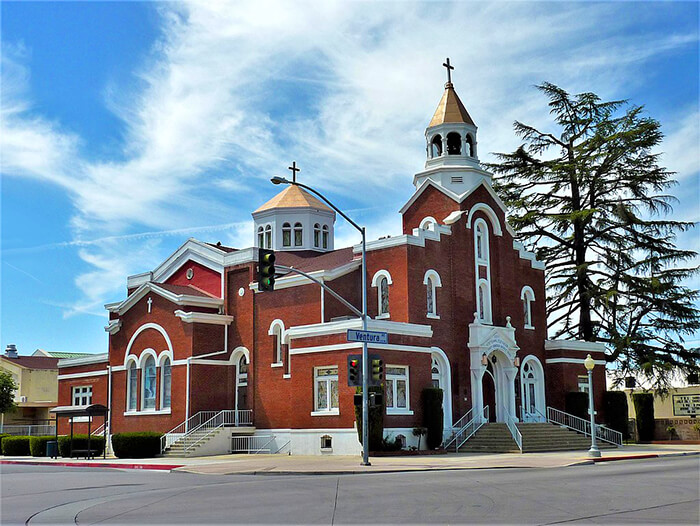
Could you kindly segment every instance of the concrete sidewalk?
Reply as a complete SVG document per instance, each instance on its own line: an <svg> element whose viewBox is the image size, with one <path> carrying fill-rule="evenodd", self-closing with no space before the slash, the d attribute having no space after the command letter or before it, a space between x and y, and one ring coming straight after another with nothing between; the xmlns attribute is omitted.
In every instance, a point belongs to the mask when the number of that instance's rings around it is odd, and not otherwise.
<svg viewBox="0 0 700 526"><path fill-rule="evenodd" d="M666 445L653 444L627 446L614 450L603 450L601 459L589 459L586 451L574 451L543 453L474 454L465 453L455 454L388 457L370 457L371 466L360 466L360 456L300 456L278 455L224 455L208 457L180 458L122 459L114 458L87 460L77 460L24 457L0 457L0 464L19 464L177 471L213 475L236 474L302 474L306 475L376 473L447 470L510 468L552 468L619 460L628 460L686 455L700 455L700 445Z"/></svg>

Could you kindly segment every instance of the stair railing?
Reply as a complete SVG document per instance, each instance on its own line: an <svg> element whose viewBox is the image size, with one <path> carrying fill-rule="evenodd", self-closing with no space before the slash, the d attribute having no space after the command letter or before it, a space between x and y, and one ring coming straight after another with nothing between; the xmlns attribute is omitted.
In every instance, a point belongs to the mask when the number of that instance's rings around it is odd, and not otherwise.
<svg viewBox="0 0 700 526"><path fill-rule="evenodd" d="M591 430L590 421L581 418L548 406L547 409L547 419L549 422L563 426L583 434L586 436L591 436ZM595 427L596 438L615 445L619 447L623 445L623 437L621 433L606 427L600 424L596 424Z"/></svg>
<svg viewBox="0 0 700 526"><path fill-rule="evenodd" d="M445 445L445 449L449 447L453 442L455 445L455 451L458 452L459 448L481 428L486 423L489 421L489 406L485 406L483 409L483 413L477 415L468 421L465 425L461 427Z"/></svg>
<svg viewBox="0 0 700 526"><path fill-rule="evenodd" d="M224 419L222 425L245 426L252 426L252 410L225 410L223 411L200 411L169 431L161 437L161 454L179 440L183 440L183 443L187 442L188 438L200 430L203 425L221 413L225 413Z"/></svg>
<svg viewBox="0 0 700 526"><path fill-rule="evenodd" d="M517 421L514 416L509 413L505 413L505 422L509 430L512 437L516 443L521 452L523 448L522 443L522 435L516 425Z"/></svg>
<svg viewBox="0 0 700 526"><path fill-rule="evenodd" d="M453 437L456 432L457 432L464 427L464 425L472 419L472 416L473 408L472 408L459 419L452 427L453 433Z"/></svg>
<svg viewBox="0 0 700 526"><path fill-rule="evenodd" d="M240 425L240 416L236 410L221 410L212 417L198 426L183 437L183 448L185 455L202 443L207 441L211 435L221 428L227 425L232 426Z"/></svg>

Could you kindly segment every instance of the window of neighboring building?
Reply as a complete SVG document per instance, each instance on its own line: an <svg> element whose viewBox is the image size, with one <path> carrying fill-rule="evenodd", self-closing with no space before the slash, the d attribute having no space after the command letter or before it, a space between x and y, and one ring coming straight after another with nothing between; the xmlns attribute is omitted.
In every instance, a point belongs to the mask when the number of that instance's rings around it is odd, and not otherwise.
<svg viewBox="0 0 700 526"><path fill-rule="evenodd" d="M272 248L272 229L271 225L267 225L265 228L265 248L270 249Z"/></svg>
<svg viewBox="0 0 700 526"><path fill-rule="evenodd" d="M135 362L131 360L127 372L127 411L137 411L138 380L138 370Z"/></svg>
<svg viewBox="0 0 700 526"><path fill-rule="evenodd" d="M302 246L303 242L303 233L302 224L298 222L294 224L294 245L297 246Z"/></svg>
<svg viewBox="0 0 700 526"><path fill-rule="evenodd" d="M338 402L338 366L330 366L328 367L318 367L314 369L314 374L315 378L314 383L314 397L315 401L314 408L316 412L337 412L339 407Z"/></svg>
<svg viewBox="0 0 700 526"><path fill-rule="evenodd" d="M322 228L322 236L323 248L325 249L329 248L329 227L325 224Z"/></svg>
<svg viewBox="0 0 700 526"><path fill-rule="evenodd" d="M320 226L317 222L314 226L314 247L318 248L320 247L321 239L321 230Z"/></svg>
<svg viewBox="0 0 700 526"><path fill-rule="evenodd" d="M143 378L142 409L155 409L156 401L156 370L155 359L152 355L145 360Z"/></svg>
<svg viewBox="0 0 700 526"><path fill-rule="evenodd" d="M161 408L166 409L171 407L171 359L166 357L162 364L161 371Z"/></svg>
<svg viewBox="0 0 700 526"><path fill-rule="evenodd" d="M72 388L73 396L73 406L88 406L92 404L92 386L78 386Z"/></svg>
<svg viewBox="0 0 700 526"><path fill-rule="evenodd" d="M409 391L408 370L408 366L397 366L387 366L385 370L386 392L386 403L387 413L396 412L404 412L408 410Z"/></svg>
<svg viewBox="0 0 700 526"><path fill-rule="evenodd" d="M284 223L282 227L282 235L283 247L287 247L291 246L291 225L288 223Z"/></svg>

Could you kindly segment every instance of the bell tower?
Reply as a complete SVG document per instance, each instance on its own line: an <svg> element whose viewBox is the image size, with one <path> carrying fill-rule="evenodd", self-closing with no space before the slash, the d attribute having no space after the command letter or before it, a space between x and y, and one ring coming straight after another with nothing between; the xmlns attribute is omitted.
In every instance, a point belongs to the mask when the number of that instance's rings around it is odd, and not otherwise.
<svg viewBox="0 0 700 526"><path fill-rule="evenodd" d="M477 154L477 127L454 89L451 76L453 68L448 57L443 65L447 70L447 81L444 92L436 110L425 132L427 158L425 164L425 169L414 176L414 184L418 189L427 179L459 195L471 189L483 181L491 185L491 175L481 167Z"/></svg>

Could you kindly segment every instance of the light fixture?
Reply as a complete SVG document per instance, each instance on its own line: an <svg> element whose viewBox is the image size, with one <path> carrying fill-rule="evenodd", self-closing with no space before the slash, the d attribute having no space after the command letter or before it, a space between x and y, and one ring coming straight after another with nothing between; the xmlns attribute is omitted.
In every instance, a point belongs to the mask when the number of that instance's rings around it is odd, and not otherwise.
<svg viewBox="0 0 700 526"><path fill-rule="evenodd" d="M483 366L487 366L488 364L488 359L486 353L483 353L481 359L481 363Z"/></svg>
<svg viewBox="0 0 700 526"><path fill-rule="evenodd" d="M275 176L269 180L275 185L284 184L290 184L290 181L289 181L285 178L279 176Z"/></svg>
<svg viewBox="0 0 700 526"><path fill-rule="evenodd" d="M587 371L592 371L595 365L595 363L590 354L589 353L584 361L584 365Z"/></svg>
<svg viewBox="0 0 700 526"><path fill-rule="evenodd" d="M518 356L517 355L514 359L514 365L516 368L520 366L520 360Z"/></svg>
<svg viewBox="0 0 700 526"><path fill-rule="evenodd" d="M494 354L491 359L492 363L495 364L497 363L497 358L495 354Z"/></svg>

